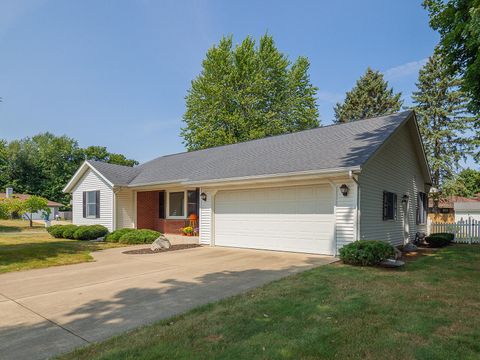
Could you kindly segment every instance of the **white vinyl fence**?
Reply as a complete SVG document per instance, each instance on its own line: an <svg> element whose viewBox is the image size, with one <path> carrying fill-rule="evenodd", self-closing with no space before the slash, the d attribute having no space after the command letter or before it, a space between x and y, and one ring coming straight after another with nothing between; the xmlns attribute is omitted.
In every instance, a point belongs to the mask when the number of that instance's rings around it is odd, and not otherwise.
<svg viewBox="0 0 480 360"><path fill-rule="evenodd" d="M454 223L447 224L443 223L431 223L430 228L430 234L438 233L442 233L446 232L455 234L454 242L459 243L480 243L480 221L470 218L466 220L461 219L461 220Z"/></svg>

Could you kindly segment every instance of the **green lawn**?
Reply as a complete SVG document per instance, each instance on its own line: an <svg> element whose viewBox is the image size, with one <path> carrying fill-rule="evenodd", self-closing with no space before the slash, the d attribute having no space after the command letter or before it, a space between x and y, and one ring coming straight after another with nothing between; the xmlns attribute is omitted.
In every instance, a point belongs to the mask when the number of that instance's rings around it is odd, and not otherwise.
<svg viewBox="0 0 480 360"><path fill-rule="evenodd" d="M62 359L333 359L480 359L480 246L468 245L455 245L408 263L404 270L389 270L377 268L360 268L337 264L324 266L277 281L239 296L198 308L185 314L119 336L63 356Z"/></svg>
<svg viewBox="0 0 480 360"><path fill-rule="evenodd" d="M0 273L61 265L92 261L91 252L111 247L119 246L119 244L105 243L93 243L86 241L81 241L58 239L51 237L45 230L44 225L34 225L33 229L28 227L28 221L18 220L0 220Z"/></svg>

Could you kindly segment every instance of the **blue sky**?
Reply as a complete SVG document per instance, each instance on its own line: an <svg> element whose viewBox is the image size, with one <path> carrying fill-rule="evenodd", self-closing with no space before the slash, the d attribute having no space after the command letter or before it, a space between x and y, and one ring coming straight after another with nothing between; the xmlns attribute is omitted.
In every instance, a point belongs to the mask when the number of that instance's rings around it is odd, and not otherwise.
<svg viewBox="0 0 480 360"><path fill-rule="evenodd" d="M428 17L420 1L409 0L347 1L141 1L95 1L1 0L0 5L0 73L0 137L10 140L49 131L58 135L65 134L78 140L81 146L104 145L111 151L123 153L142 162L160 155L184 151L182 140L179 136L185 96L191 80L199 74L206 51L224 35L233 35L236 43L248 35L257 38L267 32L273 36L279 49L293 60L300 55L308 56L311 63L311 81L319 88L318 101L322 124L330 124L333 117L332 106L342 98L368 66L383 71L394 89L403 93L407 105L421 66L431 54L439 36L428 27Z"/></svg>

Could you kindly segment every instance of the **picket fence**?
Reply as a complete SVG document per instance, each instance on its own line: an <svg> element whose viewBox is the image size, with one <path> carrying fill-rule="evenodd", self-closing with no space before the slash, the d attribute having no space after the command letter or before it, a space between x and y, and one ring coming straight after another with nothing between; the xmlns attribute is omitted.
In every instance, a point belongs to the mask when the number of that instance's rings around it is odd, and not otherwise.
<svg viewBox="0 0 480 360"><path fill-rule="evenodd" d="M454 223L431 223L430 228L430 234L446 232L455 234L454 242L459 243L467 243L471 244L476 243L480 243L480 221L470 218L466 220L461 219L461 220Z"/></svg>

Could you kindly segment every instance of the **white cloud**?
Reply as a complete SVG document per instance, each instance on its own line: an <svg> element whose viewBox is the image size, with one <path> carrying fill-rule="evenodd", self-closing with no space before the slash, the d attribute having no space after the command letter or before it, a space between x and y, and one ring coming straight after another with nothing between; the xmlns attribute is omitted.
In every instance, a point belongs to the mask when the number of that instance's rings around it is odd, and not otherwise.
<svg viewBox="0 0 480 360"><path fill-rule="evenodd" d="M398 79L414 74L416 75L420 69L425 65L429 58L425 58L420 60L416 61L409 62L395 67L390 68L384 71L384 75L387 80L393 80Z"/></svg>
<svg viewBox="0 0 480 360"><path fill-rule="evenodd" d="M320 91L317 93L317 97L319 101L324 102L335 104L342 101L344 97L344 94L340 94L327 91Z"/></svg>

